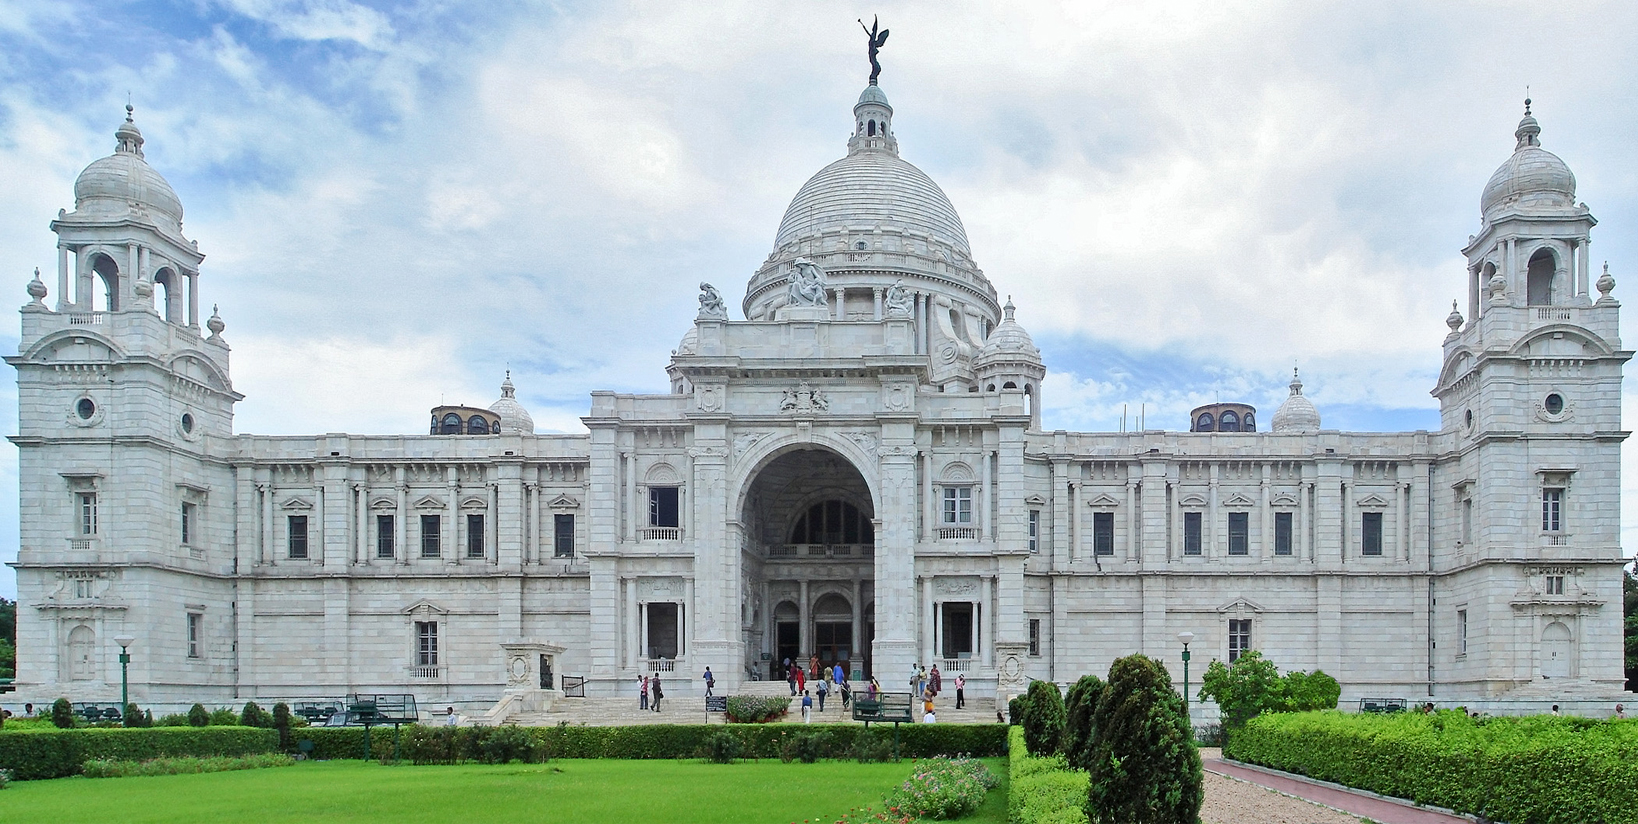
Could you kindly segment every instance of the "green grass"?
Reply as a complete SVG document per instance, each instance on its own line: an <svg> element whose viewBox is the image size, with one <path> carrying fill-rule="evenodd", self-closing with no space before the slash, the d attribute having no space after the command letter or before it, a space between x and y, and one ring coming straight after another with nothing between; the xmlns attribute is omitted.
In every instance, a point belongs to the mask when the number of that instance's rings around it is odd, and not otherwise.
<svg viewBox="0 0 1638 824"><path fill-rule="evenodd" d="M357 761L304 763L285 768L224 773L112 779L74 778L14 783L0 793L0 822L151 824L245 822L335 822L518 824L690 824L782 824L807 820L831 822L851 808L879 805L884 794L912 770L908 760L895 764L742 762L722 766L693 761L556 760L545 765L388 767ZM1000 824L1006 820L1005 782L966 823ZM1005 781L1005 766L1001 759L986 759L986 765Z"/></svg>

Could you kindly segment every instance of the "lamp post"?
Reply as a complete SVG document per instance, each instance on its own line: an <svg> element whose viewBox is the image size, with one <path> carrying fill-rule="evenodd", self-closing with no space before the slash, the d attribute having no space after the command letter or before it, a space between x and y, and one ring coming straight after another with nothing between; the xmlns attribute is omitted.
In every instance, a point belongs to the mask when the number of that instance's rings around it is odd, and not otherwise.
<svg viewBox="0 0 1638 824"><path fill-rule="evenodd" d="M1189 692L1189 663L1191 656L1188 645L1194 640L1194 633L1189 631L1178 632L1177 638L1184 645L1181 657L1183 662L1183 696L1185 700L1185 713L1188 718L1190 701Z"/></svg>
<svg viewBox="0 0 1638 824"><path fill-rule="evenodd" d="M134 642L135 638L129 635L120 635L113 638L121 650L119 660L121 667L121 702L119 710L123 719L126 715L129 704L128 693L128 668L131 658L128 649ZM127 727L130 722L127 718Z"/></svg>

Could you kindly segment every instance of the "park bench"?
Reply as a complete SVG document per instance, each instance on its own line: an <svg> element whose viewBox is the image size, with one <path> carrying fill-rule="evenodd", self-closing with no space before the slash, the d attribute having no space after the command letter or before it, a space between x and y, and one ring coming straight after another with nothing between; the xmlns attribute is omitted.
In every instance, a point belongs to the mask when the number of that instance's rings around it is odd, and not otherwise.
<svg viewBox="0 0 1638 824"><path fill-rule="evenodd" d="M331 717L338 712L342 711L344 705L342 701L322 700L324 701L304 701L292 702L291 713L306 720L311 726L324 726Z"/></svg>
<svg viewBox="0 0 1638 824"><path fill-rule="evenodd" d="M1361 698L1360 703L1360 712L1367 713L1390 713L1407 711L1407 700L1402 698Z"/></svg>
<svg viewBox="0 0 1638 824"><path fill-rule="evenodd" d="M101 721L116 722L121 721L123 717L120 707L116 704L102 704L91 702L77 702L72 705L73 712L92 724Z"/></svg>
<svg viewBox="0 0 1638 824"><path fill-rule="evenodd" d="M873 722L882 723L912 723L912 696L908 693L879 693L875 699L860 697L854 699L852 707L852 718L868 725Z"/></svg>

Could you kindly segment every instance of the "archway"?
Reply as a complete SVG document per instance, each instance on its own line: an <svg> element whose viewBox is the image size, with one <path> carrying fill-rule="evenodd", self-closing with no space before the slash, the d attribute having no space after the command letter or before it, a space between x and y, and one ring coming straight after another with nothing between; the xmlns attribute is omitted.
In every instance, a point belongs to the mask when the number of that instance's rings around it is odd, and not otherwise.
<svg viewBox="0 0 1638 824"><path fill-rule="evenodd" d="M743 587L749 608L742 610L746 668L757 677L784 680L783 661L788 658L808 667L816 656L821 666L843 665L844 672L864 677L869 671L869 635L866 618L873 595L874 551L876 530L874 501L867 481L848 459L829 449L806 444L779 453L766 461L749 483L741 506Z"/></svg>
<svg viewBox="0 0 1638 824"><path fill-rule="evenodd" d="M1556 267L1556 258L1549 249L1540 249L1532 255L1528 262L1527 273L1527 301L1529 305L1553 305L1553 284Z"/></svg>
<svg viewBox="0 0 1638 824"><path fill-rule="evenodd" d="M1544 678L1569 678L1572 674L1572 633L1563 622L1554 621L1545 628L1542 639L1542 649L1541 672Z"/></svg>
<svg viewBox="0 0 1638 824"><path fill-rule="evenodd" d="M70 631L67 637L69 680L84 681L94 680L96 673L94 652L95 648L95 633L89 626L77 625Z"/></svg>

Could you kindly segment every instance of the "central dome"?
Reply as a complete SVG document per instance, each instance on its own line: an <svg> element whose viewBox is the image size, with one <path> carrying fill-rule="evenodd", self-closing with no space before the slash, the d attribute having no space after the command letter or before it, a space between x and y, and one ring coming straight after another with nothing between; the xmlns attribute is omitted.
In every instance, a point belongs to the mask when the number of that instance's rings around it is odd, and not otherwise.
<svg viewBox="0 0 1638 824"><path fill-rule="evenodd" d="M824 167L801 187L785 213L775 240L776 247L831 230L869 230L882 223L944 242L970 256L971 250L957 211L938 185L918 168L894 154L882 151L863 151L849 155Z"/></svg>

